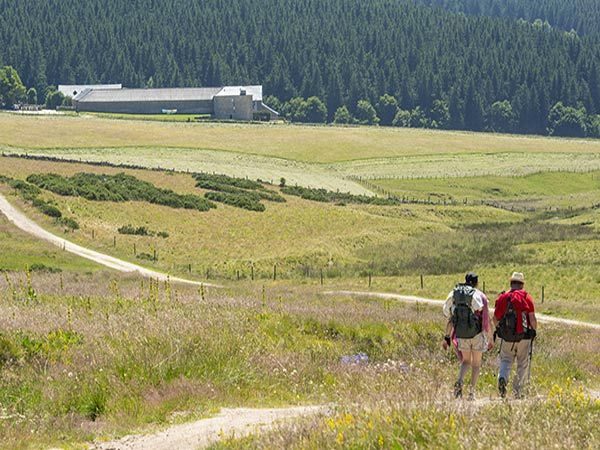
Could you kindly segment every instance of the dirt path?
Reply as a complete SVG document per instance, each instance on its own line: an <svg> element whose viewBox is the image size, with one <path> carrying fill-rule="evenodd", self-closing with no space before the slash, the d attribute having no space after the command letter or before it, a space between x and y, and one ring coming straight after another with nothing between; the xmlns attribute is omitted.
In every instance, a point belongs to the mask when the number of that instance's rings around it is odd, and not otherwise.
<svg viewBox="0 0 600 450"><path fill-rule="evenodd" d="M340 295L355 296L370 297L394 300L407 303L424 304L439 306L443 306L444 302L443 300L438 300L397 294L372 292L350 291L341 290L339 291L328 291L323 294L330 295ZM600 330L600 324L569 319L554 317L542 314L536 314L537 319L541 322L548 323L555 323L564 325L588 328Z"/></svg>
<svg viewBox="0 0 600 450"><path fill-rule="evenodd" d="M8 201L1 193L0 195L0 211L7 217L10 222L23 231L59 247L69 252L115 270L126 273L137 273L145 277L157 279L161 281L169 280L175 282L197 285L203 284L201 282L188 280L176 277L171 277L166 274L149 269L105 254L82 247L47 231L26 216L12 205ZM203 283L206 286L213 287L217 286Z"/></svg>
<svg viewBox="0 0 600 450"><path fill-rule="evenodd" d="M214 417L187 424L177 425L153 434L128 436L116 441L98 444L91 448L98 450L143 450L147 449L158 450L193 450L203 448L222 439L232 437L240 438L254 433L271 429L277 424L295 418L326 414L330 411L331 406L301 406L277 409L223 409L220 414Z"/></svg>

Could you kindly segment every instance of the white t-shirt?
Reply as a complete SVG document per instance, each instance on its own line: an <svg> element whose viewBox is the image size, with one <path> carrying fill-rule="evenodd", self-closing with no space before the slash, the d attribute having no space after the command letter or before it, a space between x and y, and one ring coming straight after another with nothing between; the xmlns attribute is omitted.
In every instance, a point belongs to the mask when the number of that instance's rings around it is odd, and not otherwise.
<svg viewBox="0 0 600 450"><path fill-rule="evenodd" d="M471 307L474 312L483 310L484 304L483 298L484 294L480 290L476 289L472 299ZM443 313L445 317L449 318L452 316L454 309L453 295L454 291L451 291L448 296L444 305L443 309Z"/></svg>

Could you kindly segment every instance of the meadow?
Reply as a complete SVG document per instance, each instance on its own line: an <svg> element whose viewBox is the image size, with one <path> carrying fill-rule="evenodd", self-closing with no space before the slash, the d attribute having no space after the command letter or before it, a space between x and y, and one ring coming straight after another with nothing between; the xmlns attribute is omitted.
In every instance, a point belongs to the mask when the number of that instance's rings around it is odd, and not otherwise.
<svg viewBox="0 0 600 450"><path fill-rule="evenodd" d="M25 117L9 114L0 114L0 147L3 151L54 156L85 161L102 161L182 170L214 172L275 182L283 177L291 184L362 194L370 192L356 180L363 179L376 180L384 178L441 178L484 175L524 175L542 171L565 171L582 172L600 169L600 140L589 140L383 127L364 127L314 126L279 124L170 123L146 121L124 116L118 119L93 115Z"/></svg>
<svg viewBox="0 0 600 450"><path fill-rule="evenodd" d="M537 416L532 424L537 442L543 443L556 435L545 435L544 424L557 424L579 431L571 435L567 447L599 444L593 427L598 418L599 404L588 400L584 390L600 381L597 332L546 325L537 347L531 396L550 394L548 399L512 404L515 417L507 415L505 405L494 402L480 409L459 406L448 397L454 374L454 357L438 345L443 326L437 309L385 301L322 295L319 288L307 287L245 285L216 291L104 274L66 275L16 272L0 280L0 372L3 379L0 400L3 418L0 422L1 448L83 447L85 442L108 440L136 430L146 430L209 416L222 407L336 403L335 416L243 443L228 443L233 447L378 447L385 447L396 440L406 445L461 447L457 440L461 428L480 421L495 433L480 442L469 441L463 445L482 449L502 432L494 417L504 418L503 425L514 424L518 417ZM479 390L480 399L494 394L496 361L492 355L486 359ZM368 354L369 362L357 365L343 362L343 355ZM448 420L454 420L456 429L447 429ZM559 405L559 415L549 413ZM514 448L523 443L516 439Z"/></svg>
<svg viewBox="0 0 600 450"><path fill-rule="evenodd" d="M285 202L263 201L264 212L218 203L207 210L177 208L142 196L134 201L100 201L71 192L66 196L41 188L38 199L79 224L74 230L42 212L9 185L0 182L0 193L43 227L78 244L154 269L195 280L219 283L224 289L194 288L118 275L32 239L0 217L0 361L0 448L71 447L208 416L225 406L271 406L336 403L332 417L308 419L257 437L222 442L214 448L499 448L523 448L526 436L507 434L525 420L538 447L597 448L600 405L586 394L600 385L599 332L544 324L537 344L530 400L505 404L494 401L496 354L487 355L480 385L481 402L470 405L449 400L456 359L439 348L444 323L439 309L323 292L340 290L381 291L443 299L468 270L475 270L491 300L506 287L511 271L522 270L539 312L598 323L600 315L600 163L598 141L363 127L316 127L263 124L158 123L100 117L18 117L0 113L0 144L6 152L73 158L81 163L0 156L0 176L21 180L47 173L98 181L122 173L178 196L204 196L215 182L226 193L236 192L234 183L225 188L210 177L193 177L193 171L240 176L240 186L262 178L259 191L268 196L281 195ZM391 195L390 204L355 204L340 193ZM295 196L295 185L329 189L320 202ZM344 355L368 354L369 363L356 365L343 362ZM144 166L136 169L85 163L87 161ZM289 189L279 188L283 176Z"/></svg>

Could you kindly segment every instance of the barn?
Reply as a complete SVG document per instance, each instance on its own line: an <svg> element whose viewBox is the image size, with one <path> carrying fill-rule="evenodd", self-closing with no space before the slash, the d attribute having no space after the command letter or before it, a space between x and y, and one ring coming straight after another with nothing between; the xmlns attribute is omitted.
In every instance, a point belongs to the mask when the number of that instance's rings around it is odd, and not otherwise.
<svg viewBox="0 0 600 450"><path fill-rule="evenodd" d="M73 105L76 111L137 114L158 114L167 113L190 114L209 114L217 120L238 120L242 121L261 120L274 120L280 116L277 112L263 103L262 85L253 86L238 86L187 88L108 89L91 87L80 92L73 99Z"/></svg>

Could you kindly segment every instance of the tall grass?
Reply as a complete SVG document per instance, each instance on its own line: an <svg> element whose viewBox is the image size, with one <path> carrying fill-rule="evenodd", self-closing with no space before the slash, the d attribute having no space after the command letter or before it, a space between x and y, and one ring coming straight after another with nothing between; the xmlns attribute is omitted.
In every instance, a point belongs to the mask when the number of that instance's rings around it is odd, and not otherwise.
<svg viewBox="0 0 600 450"><path fill-rule="evenodd" d="M438 348L443 325L439 310L359 299L323 297L311 288L270 287L265 289L249 287L228 294L136 279L117 279L100 274L92 277L67 274L20 274L8 275L0 281L0 373L3 383L0 389L0 402L8 419L0 422L1 446L9 448L77 442L126 433L145 423L170 423L175 411L188 411L188 419L209 413L219 406L256 406L335 402L341 405L387 401L433 402L449 392L455 369L452 355ZM533 376L540 393L567 383L590 384L598 381L595 350L600 343L597 333L578 330L569 333L554 327L540 334L540 356ZM482 374L481 395L494 391L495 359L489 358ZM343 364L343 355L368 354L369 362L363 365Z"/></svg>

